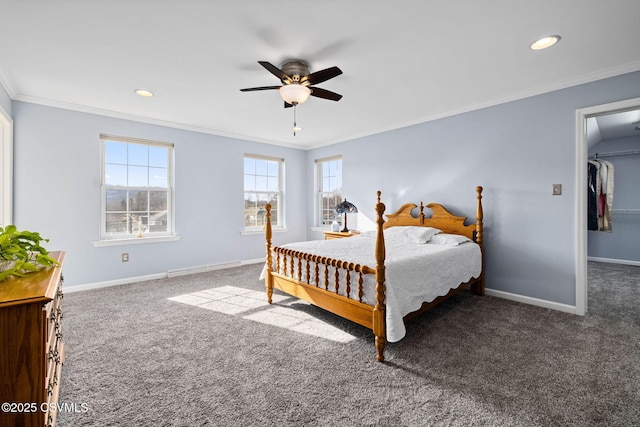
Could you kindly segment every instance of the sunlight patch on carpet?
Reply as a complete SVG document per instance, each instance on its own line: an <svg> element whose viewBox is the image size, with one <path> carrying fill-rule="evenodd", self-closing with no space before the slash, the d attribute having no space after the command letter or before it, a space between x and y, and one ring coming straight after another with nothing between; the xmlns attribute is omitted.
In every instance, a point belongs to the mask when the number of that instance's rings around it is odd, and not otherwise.
<svg viewBox="0 0 640 427"><path fill-rule="evenodd" d="M265 293L231 286L225 286L167 298L169 300L202 308L230 315L236 315L249 320L339 342L351 342L355 337L316 318L308 313L292 308L290 304L309 304L301 300L288 301L291 297L274 294L272 300L276 305L267 304Z"/></svg>

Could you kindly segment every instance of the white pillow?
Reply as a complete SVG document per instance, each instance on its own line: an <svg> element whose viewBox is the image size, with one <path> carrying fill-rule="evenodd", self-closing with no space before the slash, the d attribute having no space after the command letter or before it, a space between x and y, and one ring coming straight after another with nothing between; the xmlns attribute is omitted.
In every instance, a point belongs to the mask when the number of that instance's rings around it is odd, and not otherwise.
<svg viewBox="0 0 640 427"><path fill-rule="evenodd" d="M397 240L409 243L427 243L435 235L441 232L441 230L431 227L409 226L396 226L385 229L384 234L385 239L393 240Z"/></svg>
<svg viewBox="0 0 640 427"><path fill-rule="evenodd" d="M472 240L463 235L451 234L447 234L443 233L441 234L434 235L431 239L429 243L451 246L456 246L460 244Z"/></svg>

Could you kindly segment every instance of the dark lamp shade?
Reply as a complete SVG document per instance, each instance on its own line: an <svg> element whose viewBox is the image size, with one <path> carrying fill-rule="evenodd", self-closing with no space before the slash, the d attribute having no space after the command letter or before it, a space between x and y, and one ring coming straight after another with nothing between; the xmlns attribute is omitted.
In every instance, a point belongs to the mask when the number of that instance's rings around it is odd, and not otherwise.
<svg viewBox="0 0 640 427"><path fill-rule="evenodd" d="M340 232L349 232L347 225L347 213L357 213L358 211L357 207L353 204L349 202L345 199L345 200L336 206L336 212L339 214L344 214L344 228Z"/></svg>
<svg viewBox="0 0 640 427"><path fill-rule="evenodd" d="M358 211L357 207L353 204L345 199L345 200L336 206L336 211L338 214L349 213L357 213Z"/></svg>

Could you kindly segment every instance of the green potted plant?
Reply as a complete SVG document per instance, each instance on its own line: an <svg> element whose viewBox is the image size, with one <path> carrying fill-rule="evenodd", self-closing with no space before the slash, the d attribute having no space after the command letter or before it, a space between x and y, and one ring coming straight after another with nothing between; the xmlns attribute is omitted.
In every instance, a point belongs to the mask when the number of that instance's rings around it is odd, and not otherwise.
<svg viewBox="0 0 640 427"><path fill-rule="evenodd" d="M32 272L38 271L43 268L53 266L59 264L56 260L49 256L47 250L41 246L41 242L47 242L50 240L42 238L38 232L25 231L18 231L14 225L8 225L4 228L0 227L0 282L9 276L23 276Z"/></svg>

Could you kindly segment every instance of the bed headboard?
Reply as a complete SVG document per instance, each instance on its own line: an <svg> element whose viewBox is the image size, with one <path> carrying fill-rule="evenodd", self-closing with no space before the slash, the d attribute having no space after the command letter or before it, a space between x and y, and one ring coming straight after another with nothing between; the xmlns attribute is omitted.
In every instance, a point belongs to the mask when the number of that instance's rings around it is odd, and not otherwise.
<svg viewBox="0 0 640 427"><path fill-rule="evenodd" d="M483 188L479 185L476 189L477 195L476 218L476 224L464 225L467 217L457 216L450 213L443 205L436 203L431 203L425 206L432 211L432 215L428 218L424 213L425 207L421 201L420 207L412 203L408 203L401 206L395 213L387 214L387 219L383 226L384 229L394 226L417 226L434 227L440 229L443 233L460 234L472 239L481 245L482 241L483 223L482 195L481 195ZM412 211L419 207L419 212L417 216L412 216Z"/></svg>

